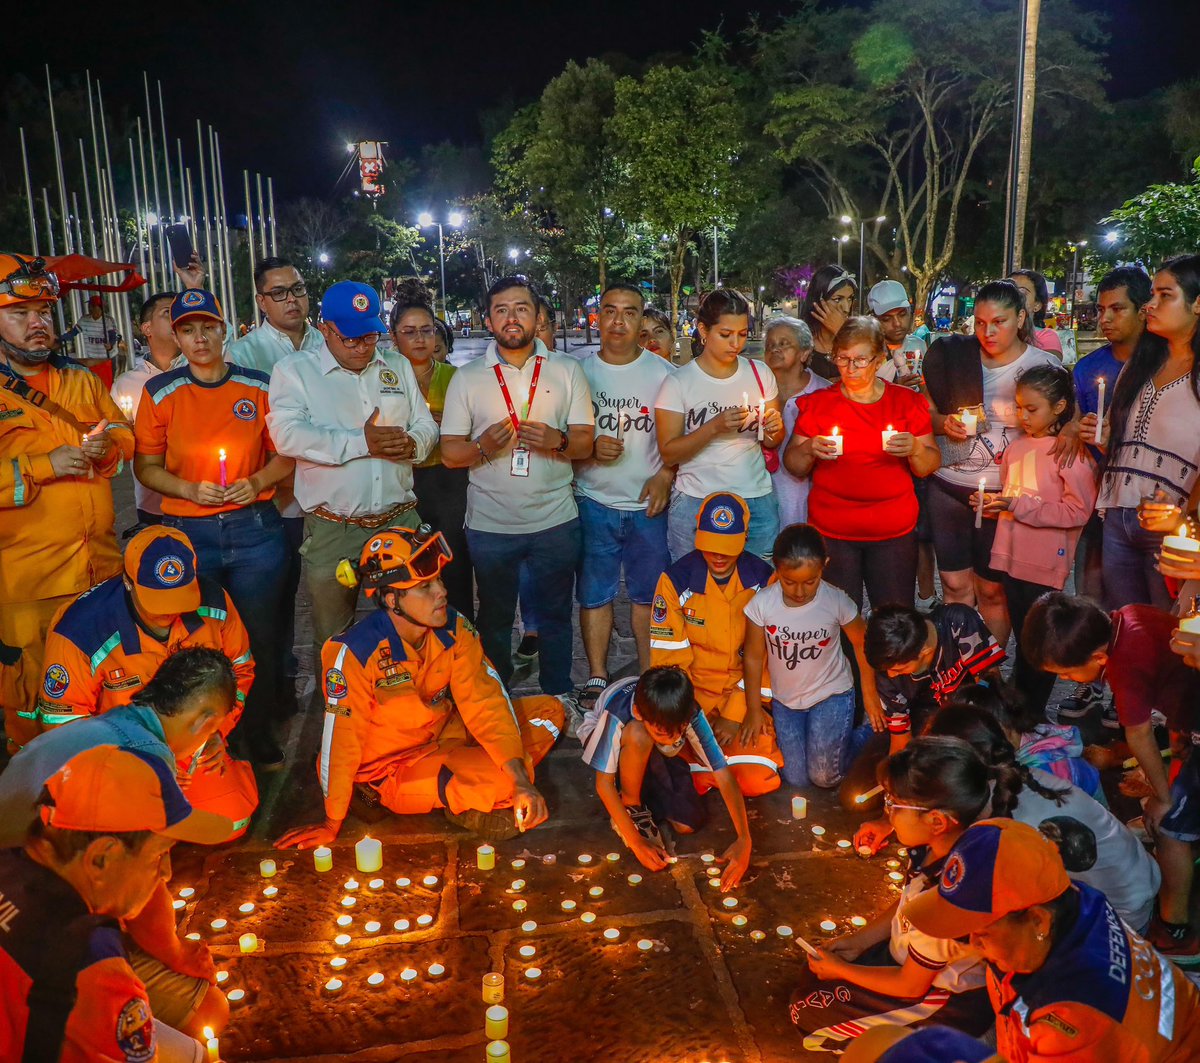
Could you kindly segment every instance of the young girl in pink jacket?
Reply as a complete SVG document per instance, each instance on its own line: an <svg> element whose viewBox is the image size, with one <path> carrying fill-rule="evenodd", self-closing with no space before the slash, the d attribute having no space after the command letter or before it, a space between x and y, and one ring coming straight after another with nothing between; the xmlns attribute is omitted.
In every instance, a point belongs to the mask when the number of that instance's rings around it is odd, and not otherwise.
<svg viewBox="0 0 1200 1063"><path fill-rule="evenodd" d="M1021 373L1016 382L1016 414L1024 433L1005 448L1001 464L1003 489L1001 495L984 494L984 516L999 520L990 566L1000 572L1018 648L1012 677L1035 714L1043 713L1055 678L1031 666L1020 651L1020 636L1026 614L1036 599L1045 592L1062 589L1074 558L1077 541L1094 508L1098 490L1094 464L1083 456L1068 467L1061 467L1051 453L1058 432L1074 417L1075 403L1072 372L1058 364L1040 364Z"/></svg>

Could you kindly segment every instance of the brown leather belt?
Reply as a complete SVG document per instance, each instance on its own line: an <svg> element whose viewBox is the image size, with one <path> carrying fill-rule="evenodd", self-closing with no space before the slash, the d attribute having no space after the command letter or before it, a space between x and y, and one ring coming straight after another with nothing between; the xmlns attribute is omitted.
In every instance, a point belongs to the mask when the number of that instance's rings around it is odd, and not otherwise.
<svg viewBox="0 0 1200 1063"><path fill-rule="evenodd" d="M347 517L333 512L320 505L311 511L311 515L329 522L368 529L374 529L382 527L398 517L417 507L417 500L398 504L382 514L353 517Z"/></svg>

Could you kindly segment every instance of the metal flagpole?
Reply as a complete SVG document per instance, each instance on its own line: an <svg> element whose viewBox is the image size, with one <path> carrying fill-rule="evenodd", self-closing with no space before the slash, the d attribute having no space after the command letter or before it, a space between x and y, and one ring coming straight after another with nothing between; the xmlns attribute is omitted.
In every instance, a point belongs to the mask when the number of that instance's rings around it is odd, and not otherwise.
<svg viewBox="0 0 1200 1063"><path fill-rule="evenodd" d="M96 87L101 139L104 151L104 180L101 191L107 194L106 205L113 260L125 261L126 254L120 230L120 215L117 201L110 148L101 87L97 80ZM133 320L128 295L114 301L119 311L126 348L125 355L121 362L124 369L132 365L133 345ZM136 175L131 173L131 179L136 182Z"/></svg>
<svg viewBox="0 0 1200 1063"><path fill-rule="evenodd" d="M96 105L93 96L93 83L88 70L87 73L87 85L89 116L92 140L93 162L95 169L98 214L101 230L103 245L108 248L110 241L110 229L116 229L116 222L110 218L110 204L104 193L103 166L101 161L100 144L96 120ZM86 162L84 168L86 193ZM95 91L99 94L99 86L97 82Z"/></svg>
<svg viewBox="0 0 1200 1063"><path fill-rule="evenodd" d="M210 125L207 130L208 140L210 178L213 196L212 203L214 230L216 277L218 285L213 291L219 290L219 298L223 306L227 304L228 298L225 267L226 263L225 248L223 237L223 213L217 181L215 161L215 152L213 148L213 131Z"/></svg>
<svg viewBox="0 0 1200 1063"><path fill-rule="evenodd" d="M204 147L200 120L197 119L196 126L199 157L199 180L201 195L203 233L205 252L205 267L212 275L213 263L211 233Z"/></svg>
<svg viewBox="0 0 1200 1063"><path fill-rule="evenodd" d="M37 227L34 201L31 184L27 150L23 127L19 127L19 131L26 197L29 215L31 248L32 253L35 257L39 256Z"/></svg>
<svg viewBox="0 0 1200 1063"><path fill-rule="evenodd" d="M81 173L83 181L84 197L88 223L90 242L89 240L90 253L94 258L97 254L97 246L95 232L95 221L89 181L87 174L88 161L84 141L80 137L78 141L81 158Z"/></svg>
<svg viewBox="0 0 1200 1063"><path fill-rule="evenodd" d="M197 226L198 222L193 191L192 174L190 168L185 168L183 172L185 176L186 200L187 209L191 222L193 236L194 240L198 234Z"/></svg>
<svg viewBox="0 0 1200 1063"><path fill-rule="evenodd" d="M180 205L180 214L187 214L190 221L193 218L187 198L186 181L186 170L184 164L182 153L182 144L180 138L176 138L177 156L177 163L180 185L181 202Z"/></svg>
<svg viewBox="0 0 1200 1063"><path fill-rule="evenodd" d="M263 184L261 173L256 173L258 211L259 217L258 226L261 243L261 254L264 259L268 254L267 245L267 230L266 213L264 207Z"/></svg>
<svg viewBox="0 0 1200 1063"><path fill-rule="evenodd" d="M144 233L144 216L138 188L137 170L133 142L130 138L128 141L130 157L134 202L138 257L141 276L147 277L146 243ZM155 285L150 281L151 291L156 290Z"/></svg>
<svg viewBox="0 0 1200 1063"><path fill-rule="evenodd" d="M166 189L168 204L168 222L173 223L178 219L174 207L174 201L170 159L169 145L165 125L165 113L161 81L156 81L160 116L160 130L164 160L164 169Z"/></svg>
<svg viewBox="0 0 1200 1063"><path fill-rule="evenodd" d="M247 237L249 272L252 291L254 287L255 259L255 237L253 217L253 204L251 198L249 175L248 170L243 170L245 196L247 208ZM258 314L254 313L254 323L258 324Z"/></svg>
<svg viewBox="0 0 1200 1063"><path fill-rule="evenodd" d="M149 281L152 289L161 290L158 281L158 270L152 233L149 219L150 213L149 189L146 172L144 139L140 117L137 117L136 123L140 164L140 177L142 188L142 215L145 221L148 250Z"/></svg>
<svg viewBox="0 0 1200 1063"><path fill-rule="evenodd" d="M47 234L49 245L49 254L52 258L56 253L54 234L48 192L44 186L41 190L46 220ZM66 331L66 325L63 308L63 300L59 299L55 303L60 335Z"/></svg>
<svg viewBox="0 0 1200 1063"><path fill-rule="evenodd" d="M64 254L70 254L74 249L74 241L71 228L61 147L57 127L50 71L48 63L45 67L48 102L57 181ZM70 301L73 316L77 319L81 316L81 304L77 291L71 290Z"/></svg>
<svg viewBox="0 0 1200 1063"><path fill-rule="evenodd" d="M267 183L268 195L268 203L271 243L271 255L278 255L277 244L276 224L273 186L273 178L268 177Z"/></svg>
<svg viewBox="0 0 1200 1063"><path fill-rule="evenodd" d="M219 144L219 136L214 130L213 139L215 158L215 171L220 191L226 258L226 266L229 301L228 311L235 338L238 331L238 320L236 308L236 293L233 274L232 251L230 245L229 229L226 211L226 202L223 178L223 168Z"/></svg>

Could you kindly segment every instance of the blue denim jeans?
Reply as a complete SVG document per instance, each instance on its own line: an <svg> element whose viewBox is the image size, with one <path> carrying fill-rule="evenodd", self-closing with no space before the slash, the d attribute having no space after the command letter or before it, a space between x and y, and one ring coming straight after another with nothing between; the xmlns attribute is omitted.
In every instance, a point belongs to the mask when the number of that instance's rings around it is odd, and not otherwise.
<svg viewBox="0 0 1200 1063"><path fill-rule="evenodd" d="M531 575L527 564L522 564L520 568L519 583L519 600L521 624L523 633L537 635L539 631L539 624L535 602L537 597L536 584Z"/></svg>
<svg viewBox="0 0 1200 1063"><path fill-rule="evenodd" d="M649 605L653 598L658 580L670 563L667 542L667 522L665 513L650 519L643 510L621 510L606 506L586 496L577 496L583 538L583 551L576 596L582 609L595 609L611 603L619 594L622 571L630 600L635 604Z"/></svg>
<svg viewBox="0 0 1200 1063"><path fill-rule="evenodd" d="M261 501L245 508L211 516L195 518L164 516L164 525L182 530L191 541L197 557L199 574L219 583L229 595L247 631L255 665L255 679L245 706L244 723L251 729L263 727L276 712L275 696L280 684L284 632L290 628L287 613L294 610L294 601L283 601L289 577L289 552L282 519L273 503Z"/></svg>
<svg viewBox="0 0 1200 1063"><path fill-rule="evenodd" d="M540 685L545 694L558 695L572 690L572 604L575 576L581 553L581 524L578 519L535 533L506 534L467 529L467 537L478 588L479 604L477 622L483 648L505 685L512 676L512 632L518 596L519 574L524 566L536 593Z"/></svg>
<svg viewBox="0 0 1200 1063"><path fill-rule="evenodd" d="M1111 508L1106 511L1103 522L1102 557L1103 604L1110 612L1128 604L1150 604L1164 611L1170 610L1173 603L1161 574L1157 571L1155 555L1161 548L1164 535L1147 531L1140 526L1136 508Z"/></svg>
<svg viewBox="0 0 1200 1063"><path fill-rule="evenodd" d="M777 742L784 759L782 776L789 785L802 788L813 785L823 788L831 788L837 785L843 776L849 755L851 733L855 708L855 695L852 689L843 693L831 695L807 710L793 710L777 700L772 701L771 708Z"/></svg>
<svg viewBox="0 0 1200 1063"><path fill-rule="evenodd" d="M745 552L755 554L770 562L775 540L780 530L778 503L773 491L765 496L745 499L750 513L747 542ZM677 491L672 494L668 512L668 546L672 563L695 549L694 540L697 519L703 500Z"/></svg>

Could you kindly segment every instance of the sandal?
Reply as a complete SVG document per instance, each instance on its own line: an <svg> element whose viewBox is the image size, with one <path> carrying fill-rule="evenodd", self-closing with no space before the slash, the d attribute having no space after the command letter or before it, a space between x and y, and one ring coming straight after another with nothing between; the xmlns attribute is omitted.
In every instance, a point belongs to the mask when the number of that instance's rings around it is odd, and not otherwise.
<svg viewBox="0 0 1200 1063"><path fill-rule="evenodd" d="M585 712L593 708L600 695L608 685L607 678L592 676L578 691L578 700L580 708Z"/></svg>

